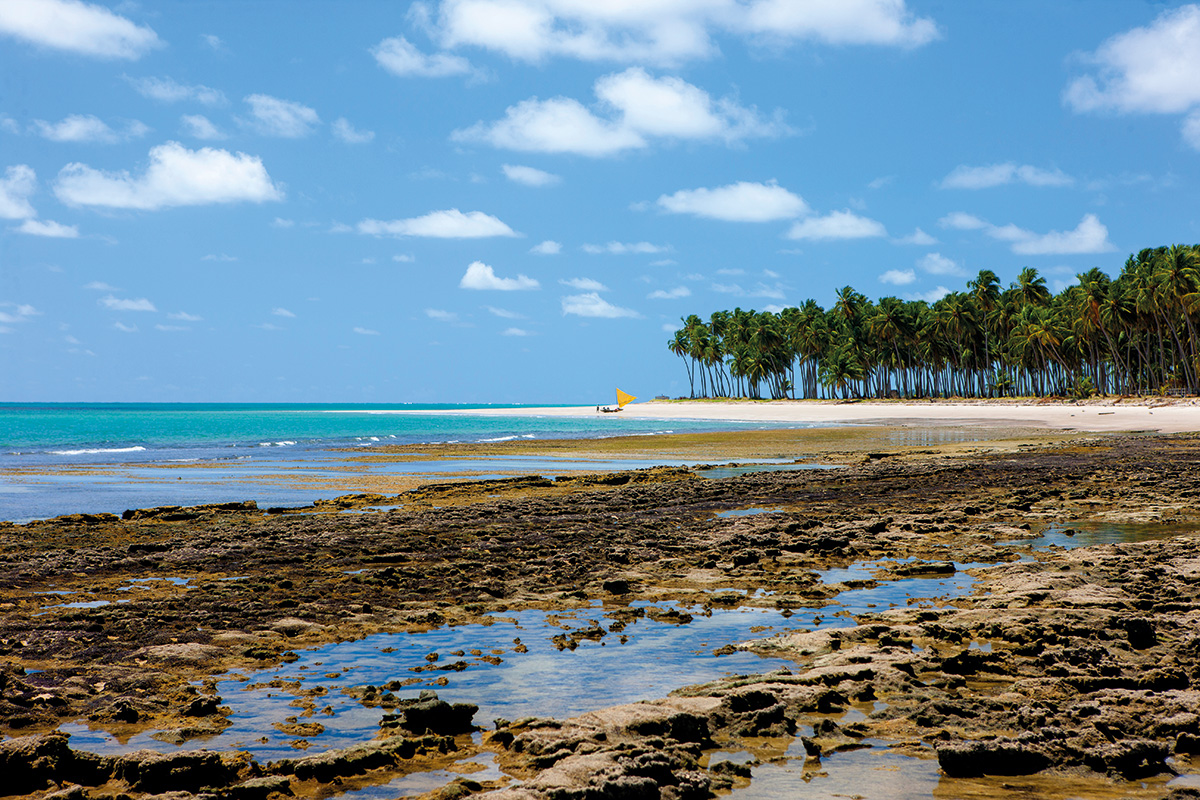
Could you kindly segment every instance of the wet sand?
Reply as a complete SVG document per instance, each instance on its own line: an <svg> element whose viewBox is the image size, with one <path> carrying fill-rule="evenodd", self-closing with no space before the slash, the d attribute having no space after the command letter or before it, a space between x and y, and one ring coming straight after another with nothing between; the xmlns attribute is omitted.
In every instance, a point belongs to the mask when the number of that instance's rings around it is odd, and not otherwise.
<svg viewBox="0 0 1200 800"><path fill-rule="evenodd" d="M0 719L10 739L0 745L0 765L14 794L40 796L65 788L79 798L220 790L230 797L325 796L444 768L470 772L431 788L430 797L703 797L728 790L754 796L790 770L809 782L872 797L888 797L890 782L856 784L837 770L875 754L900 778L924 781L929 796L1167 797L1173 772L1190 773L1200 743L1196 622L1200 617L1200 516L1195 499L1200 440L1191 436L1040 434L1008 429L1011 438L895 439L896 428L854 431L753 431L753 435L573 443L578 457L656 447L723 458L804 458L840 469L767 472L717 479L679 468L419 485L400 494L362 493L275 515L241 504L73 517L0 527ZM383 633L488 621L485 615L534 609L576 612L603 603L599 621L562 632L563 647L600 640L613 647L636 607L676 602L696 612L742 605L788 610L822 606L857 581L865 588L894 580L951 575L970 568L972 595L854 612L837 631L817 629L742 643L738 648L791 661L788 671L720 680L647 703L597 710L572 719L473 720L486 731L472 738L454 708L398 684L359 692L360 702L388 710L394 722L355 748L305 755L305 736L319 738L321 692L298 693L294 722L279 722L297 757L258 764L229 753L87 756L51 730L70 720L125 738L143 732L195 746L229 725L218 679L291 659L304 648ZM1151 526L1166 537L1140 543L1035 551L1019 543L1048 527L1064 530L1098 524ZM839 578L836 572L864 562L868 576ZM482 759L492 758L505 770L472 772ZM515 452L528 443L501 443L485 452ZM131 596L130 581L165 577L151 582ZM720 516L757 507L773 513ZM741 767L718 754L743 753ZM567 454L571 443L542 444Z"/></svg>

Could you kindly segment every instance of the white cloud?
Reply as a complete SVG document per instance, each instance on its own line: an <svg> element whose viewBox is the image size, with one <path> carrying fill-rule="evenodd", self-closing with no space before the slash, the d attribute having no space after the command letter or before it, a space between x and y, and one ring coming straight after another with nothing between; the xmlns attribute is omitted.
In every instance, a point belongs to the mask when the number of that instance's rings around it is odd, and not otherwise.
<svg viewBox="0 0 1200 800"><path fill-rule="evenodd" d="M716 188L699 188L691 190L680 190L671 195L661 195L657 201L659 207L669 212L692 214L696 216L727 221L762 222L793 218L808 213L809 208L802 198L771 181L767 183L739 182Z"/></svg>
<svg viewBox="0 0 1200 800"><path fill-rule="evenodd" d="M926 246L937 244L938 240L925 232L921 228L916 228L912 234L892 240L897 244L909 245Z"/></svg>
<svg viewBox="0 0 1200 800"><path fill-rule="evenodd" d="M542 101L533 97L507 109L504 119L489 124L480 122L472 127L452 132L452 140L484 142L498 148L530 152L569 153L599 158L647 146L651 138L701 140L724 139L727 143L747 138L779 136L789 132L778 111L772 121L762 121L755 109L744 107L731 98L713 100L705 91L676 77L653 78L638 66L597 79L594 89L606 117L599 116L573 98L557 97Z"/></svg>
<svg viewBox="0 0 1200 800"><path fill-rule="evenodd" d="M753 38L766 37L785 43L791 40L816 40L831 44L866 44L916 47L938 37L936 23L910 14L903 0L754 0L704 0L698 3L657 0L638 2L574 2L570 0L443 0L431 26L445 47L474 46L497 51L512 58L534 62L557 56L592 61L669 64L711 56L719 51L712 36L730 32Z"/></svg>
<svg viewBox="0 0 1200 800"><path fill-rule="evenodd" d="M177 332L190 330L190 328L183 326L156 324L154 329L164 332Z"/></svg>
<svg viewBox="0 0 1200 800"><path fill-rule="evenodd" d="M489 306L484 306L491 314L504 319L524 319L525 317L518 313L505 309Z"/></svg>
<svg viewBox="0 0 1200 800"><path fill-rule="evenodd" d="M96 281L87 283L83 288L90 290L112 292L121 291L121 290L104 282Z"/></svg>
<svg viewBox="0 0 1200 800"><path fill-rule="evenodd" d="M562 247L562 243L552 240L546 240L531 248L530 252L534 254L543 255L556 255L561 253Z"/></svg>
<svg viewBox="0 0 1200 800"><path fill-rule="evenodd" d="M203 320L202 317L181 311L180 312L168 313L167 316L170 319L188 322L198 322Z"/></svg>
<svg viewBox="0 0 1200 800"><path fill-rule="evenodd" d="M0 32L42 46L102 58L136 59L150 50L163 44L152 29L137 25L126 18L115 14L102 6L71 0L18 0L0 3Z"/></svg>
<svg viewBox="0 0 1200 800"><path fill-rule="evenodd" d="M1200 6L1192 4L1161 13L1149 26L1136 28L1116 35L1105 41L1095 52L1083 58L1097 68L1095 74L1075 78L1064 92L1064 101L1076 111L1112 110L1129 113L1182 113L1200 103Z"/></svg>
<svg viewBox="0 0 1200 800"><path fill-rule="evenodd" d="M222 39L218 36L211 34L201 34L201 39L207 46L216 51L222 50L224 46Z"/></svg>
<svg viewBox="0 0 1200 800"><path fill-rule="evenodd" d="M5 302L0 304L0 308L12 308L14 312L0 311L0 323L13 324L17 324L29 321L31 317L42 314L31 305ZM12 329L6 329L2 332L12 332Z"/></svg>
<svg viewBox="0 0 1200 800"><path fill-rule="evenodd" d="M1200 150L1200 110L1189 115L1185 120L1182 127L1182 135L1185 143L1195 150Z"/></svg>
<svg viewBox="0 0 1200 800"><path fill-rule="evenodd" d="M128 325L120 321L114 322L114 328L125 333L135 333L139 331L136 325Z"/></svg>
<svg viewBox="0 0 1200 800"><path fill-rule="evenodd" d="M181 115L181 129L185 135L202 140L218 140L226 138L225 134L219 129L204 115Z"/></svg>
<svg viewBox="0 0 1200 800"><path fill-rule="evenodd" d="M678 299L688 297L692 294L690 289L685 286L681 286L667 290L657 290L647 295L648 299L665 299L663 300Z"/></svg>
<svg viewBox="0 0 1200 800"><path fill-rule="evenodd" d="M204 261L232 262L236 262L238 258L225 253L217 254L207 254L200 259Z"/></svg>
<svg viewBox="0 0 1200 800"><path fill-rule="evenodd" d="M295 318L296 314L285 308L277 307L271 311L271 314L277 316L287 318Z"/></svg>
<svg viewBox="0 0 1200 800"><path fill-rule="evenodd" d="M759 281L751 290L744 289L740 284L727 284L713 283L710 287L711 291L745 297L762 297L772 299L783 299L785 295L781 285L769 286Z"/></svg>
<svg viewBox="0 0 1200 800"><path fill-rule="evenodd" d="M716 274L724 276L741 276L746 274L746 270L739 268L723 268L716 270Z"/></svg>
<svg viewBox="0 0 1200 800"><path fill-rule="evenodd" d="M1073 185L1075 179L1059 170L1045 170L1028 165L1019 165L1009 162L1006 163L975 167L964 165L958 166L941 181L940 188L973 189L981 189L1020 182L1035 187L1061 187Z"/></svg>
<svg viewBox="0 0 1200 800"><path fill-rule="evenodd" d="M157 310L151 301L145 298L132 299L124 298L118 298L110 294L98 300L98 304L110 310L121 311L155 312Z"/></svg>
<svg viewBox="0 0 1200 800"><path fill-rule="evenodd" d="M938 38L940 34L936 23L931 19L914 16L906 7L904 0L813 0L809 3L792 0L758 0L749 5L747 18L743 24L752 32L780 38L810 39L836 45L855 44L885 45L912 48L924 45Z"/></svg>
<svg viewBox="0 0 1200 800"><path fill-rule="evenodd" d="M650 266L669 266L676 265L678 262L673 259L663 259L650 262Z"/></svg>
<svg viewBox="0 0 1200 800"><path fill-rule="evenodd" d="M475 261L470 264L459 283L460 288L474 290L492 290L507 291L530 290L538 289L540 285L538 281L521 274L514 278L503 278L496 276L493 268L479 261Z"/></svg>
<svg viewBox="0 0 1200 800"><path fill-rule="evenodd" d="M22 164L8 167L5 171L5 177L0 180L0 219L25 219L35 217L37 213L28 199L36 190L36 173L30 166Z"/></svg>
<svg viewBox="0 0 1200 800"><path fill-rule="evenodd" d="M149 210L171 207L245 201L260 202L283 199L283 192L273 184L260 159L246 154L211 148L189 150L177 142L168 142L150 149L150 163L144 174L135 178L128 171L114 172L99 171L80 163L69 164L60 170L55 187L55 195L66 204Z"/></svg>
<svg viewBox="0 0 1200 800"><path fill-rule="evenodd" d="M386 38L370 51L380 66L393 74L400 76L443 77L471 73L470 63L464 58L443 53L428 55L420 51L403 37Z"/></svg>
<svg viewBox="0 0 1200 800"><path fill-rule="evenodd" d="M48 220L26 219L16 230L24 234L53 238L78 238L79 234L77 226L70 226Z"/></svg>
<svg viewBox="0 0 1200 800"><path fill-rule="evenodd" d="M380 332L378 331L358 326L356 326L352 329L354 333L361 335L376 336L380 335Z"/></svg>
<svg viewBox="0 0 1200 800"><path fill-rule="evenodd" d="M635 254L652 254L668 252L670 248L652 244L648 242L626 243L613 241L604 245L586 244L582 245L583 251L590 254L612 254L616 255Z"/></svg>
<svg viewBox="0 0 1200 800"><path fill-rule="evenodd" d="M267 322L256 325L252 327L267 331L281 331L285 329L275 324Z"/></svg>
<svg viewBox="0 0 1200 800"><path fill-rule="evenodd" d="M997 226L979 218L962 212L953 212L938 222L945 227L963 230L981 230L994 239L1011 243L1011 252L1024 255L1059 255L1111 253L1115 248L1108 240L1108 230L1094 214L1086 214L1075 229L1063 232L1054 231L1044 234L1038 234L1012 224Z"/></svg>
<svg viewBox="0 0 1200 800"><path fill-rule="evenodd" d="M427 308L425 311L426 316L440 322L452 323L458 321L458 316L456 313L438 309Z"/></svg>
<svg viewBox="0 0 1200 800"><path fill-rule="evenodd" d="M949 228L959 230L978 230L990 227L989 223L979 218L964 212L952 212L939 220L939 225Z"/></svg>
<svg viewBox="0 0 1200 800"><path fill-rule="evenodd" d="M949 294L952 291L944 286L939 285L936 288L923 293L911 293L905 295L906 299L911 300L923 300L928 303L932 304Z"/></svg>
<svg viewBox="0 0 1200 800"><path fill-rule="evenodd" d="M144 136L150 129L142 123L137 121L127 122L123 132L117 132L100 119L92 115L71 115L56 123L51 123L41 120L34 120L34 126L43 138L58 142L89 142L112 143Z"/></svg>
<svg viewBox="0 0 1200 800"><path fill-rule="evenodd" d="M187 85L181 84L168 77L163 78L149 77L135 79L126 76L126 79L138 93L145 97L165 102L177 102L187 100L193 100L209 106L221 105L227 102L225 95L218 90L202 85Z"/></svg>
<svg viewBox="0 0 1200 800"><path fill-rule="evenodd" d="M551 173L527 166L503 164L502 169L506 177L510 180L527 186L538 187L553 185L561 182L561 178Z"/></svg>
<svg viewBox="0 0 1200 800"><path fill-rule="evenodd" d="M917 265L924 271L936 275L944 275L963 276L967 274L960 265L953 260L937 252L927 254L917 261Z"/></svg>
<svg viewBox="0 0 1200 800"><path fill-rule="evenodd" d="M332 125L333 133L335 137L344 142L350 144L360 144L367 143L373 140L375 136L374 131L362 131L355 129L349 121L344 118L338 118Z"/></svg>
<svg viewBox="0 0 1200 800"><path fill-rule="evenodd" d="M564 279L560 279L559 283L581 291L590 292L594 292L609 291L608 287L596 280L589 278L581 278Z"/></svg>
<svg viewBox="0 0 1200 800"><path fill-rule="evenodd" d="M523 329L515 327L511 327L502 331L501 335L506 336L524 337L532 335L532 333Z"/></svg>
<svg viewBox="0 0 1200 800"><path fill-rule="evenodd" d="M518 235L507 225L495 217L478 211L464 213L455 208L435 211L420 217L388 221L369 219L358 222L357 230L361 233L371 235L413 236L437 238L483 238L500 236L513 237Z"/></svg>
<svg viewBox="0 0 1200 800"><path fill-rule="evenodd" d="M1108 240L1108 229L1092 214L1086 214L1075 229L1063 232L1055 231L1040 235L1019 229L1009 234L1010 225L1003 229L1007 235L1001 237L1014 241L1012 248L1014 253L1026 255L1047 255L1090 254L1110 252L1116 249Z"/></svg>
<svg viewBox="0 0 1200 800"><path fill-rule="evenodd" d="M392 261L398 263L414 263L416 259L412 254L397 254L392 256Z"/></svg>
<svg viewBox="0 0 1200 800"><path fill-rule="evenodd" d="M302 104L262 94L254 94L243 98L250 107L251 119L248 124L260 134L287 138L298 138L308 135L321 120L315 110Z"/></svg>
<svg viewBox="0 0 1200 800"><path fill-rule="evenodd" d="M564 315L575 315L584 317L607 318L640 317L638 313L634 310L613 305L604 300L595 292L566 296L561 299L562 310Z"/></svg>
<svg viewBox="0 0 1200 800"><path fill-rule="evenodd" d="M285 229L292 228L295 224L294 220L277 217L272 221L271 226L276 228Z"/></svg>
<svg viewBox="0 0 1200 800"><path fill-rule="evenodd" d="M914 270L900 270L892 269L881 274L878 278L880 282L893 285L905 285L913 283L916 279L916 275Z"/></svg>
<svg viewBox="0 0 1200 800"><path fill-rule="evenodd" d="M886 236L886 230L882 224L877 221L856 215L848 210L834 212L822 217L814 217L795 223L786 234L786 238L802 240L835 240L880 237Z"/></svg>

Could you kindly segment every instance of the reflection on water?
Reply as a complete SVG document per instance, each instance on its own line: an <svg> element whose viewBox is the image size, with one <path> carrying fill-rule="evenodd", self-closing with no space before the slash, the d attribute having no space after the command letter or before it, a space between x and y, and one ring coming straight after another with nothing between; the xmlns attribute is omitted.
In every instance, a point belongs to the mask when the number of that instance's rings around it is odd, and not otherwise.
<svg viewBox="0 0 1200 800"><path fill-rule="evenodd" d="M1178 523L1100 523L1088 522L1050 526L1032 537L998 543L1002 546L1027 546L1037 550L1059 547L1069 549L1098 545L1134 543L1173 537L1190 533L1192 529Z"/></svg>

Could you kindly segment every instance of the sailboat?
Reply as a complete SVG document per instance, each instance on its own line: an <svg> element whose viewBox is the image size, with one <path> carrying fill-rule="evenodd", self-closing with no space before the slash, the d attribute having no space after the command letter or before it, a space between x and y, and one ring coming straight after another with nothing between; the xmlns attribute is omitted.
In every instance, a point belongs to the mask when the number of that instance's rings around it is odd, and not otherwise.
<svg viewBox="0 0 1200 800"><path fill-rule="evenodd" d="M602 412L609 413L619 412L624 406L637 399L636 397L624 392L616 387L616 395L617 403L613 405L598 406L597 410Z"/></svg>

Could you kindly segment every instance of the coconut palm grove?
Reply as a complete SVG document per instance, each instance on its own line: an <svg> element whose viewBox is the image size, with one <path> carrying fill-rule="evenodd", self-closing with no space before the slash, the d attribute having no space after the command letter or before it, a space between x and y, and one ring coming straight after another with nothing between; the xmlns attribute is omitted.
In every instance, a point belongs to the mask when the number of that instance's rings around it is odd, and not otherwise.
<svg viewBox="0 0 1200 800"><path fill-rule="evenodd" d="M984 269L961 291L950 292L934 303L883 296L875 303L849 286L839 289L834 305L826 310L811 300L778 312L743 310L715 311L706 322L696 315L687 316L667 346L686 366L692 397L809 398L964 397L1200 394L1196 329L1200 324L1200 245L1174 245L1143 250L1129 257L1115 280L1097 267L1078 275L1078 281L1055 296L1034 268L1025 268L1007 289L992 271Z"/></svg>

